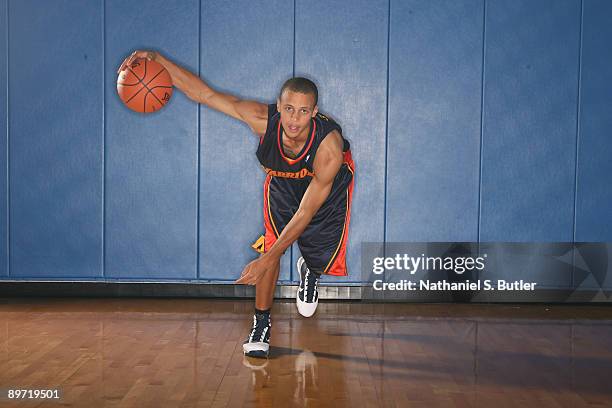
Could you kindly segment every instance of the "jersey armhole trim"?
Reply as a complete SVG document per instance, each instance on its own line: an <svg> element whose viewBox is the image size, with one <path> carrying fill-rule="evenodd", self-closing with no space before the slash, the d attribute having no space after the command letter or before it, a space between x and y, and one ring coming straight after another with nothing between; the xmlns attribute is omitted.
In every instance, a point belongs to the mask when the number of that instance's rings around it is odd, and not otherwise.
<svg viewBox="0 0 612 408"><path fill-rule="evenodd" d="M259 144L260 146L263 142L266 135L270 131L271 127L271 121L272 123L275 116L275 115L279 113L276 108L276 104L268 104L268 111L266 129L263 135L259 137Z"/></svg>

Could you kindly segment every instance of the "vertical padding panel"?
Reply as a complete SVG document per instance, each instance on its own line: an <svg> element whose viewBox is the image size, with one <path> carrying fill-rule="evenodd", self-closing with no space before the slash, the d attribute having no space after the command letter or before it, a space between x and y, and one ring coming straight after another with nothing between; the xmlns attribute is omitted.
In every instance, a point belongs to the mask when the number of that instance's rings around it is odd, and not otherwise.
<svg viewBox="0 0 612 408"><path fill-rule="evenodd" d="M99 277L102 273L102 76L102 21L99 3L94 1L54 1L52 6L45 0L10 1L9 65L10 179L11 277Z"/></svg>
<svg viewBox="0 0 612 408"><path fill-rule="evenodd" d="M445 1L432 2L420 1L392 1L390 36L389 106L386 241L477 241L482 56L483 28L483 2L479 0Z"/></svg>
<svg viewBox="0 0 612 408"><path fill-rule="evenodd" d="M200 235L200 278L216 280L233 280L238 278L244 266L258 255L249 247L263 232L263 185L264 175L255 155L258 139L244 123L202 106L201 128ZM282 84L292 74L293 30L293 2L277 0L266 2L265 8L256 2L228 2L219 0L211 1L202 1L201 66L201 77L214 88L247 99L251 99L266 103L273 103ZM289 257L285 256L282 262L280 280L289 279L288 265Z"/></svg>
<svg viewBox="0 0 612 408"><path fill-rule="evenodd" d="M162 110L144 115L130 110L121 103L116 91L116 71L122 60L135 49L155 49L169 59L190 70L197 72L198 50L198 16L199 4L197 0L170 2L159 0L143 2L128 2L117 0L106 0L106 153L106 238L106 277L150 279L195 279L197 275L197 149L198 143L197 104L189 100L175 86L172 99Z"/></svg>
<svg viewBox="0 0 612 408"><path fill-rule="evenodd" d="M355 163L355 177L347 253L347 264L349 276L345 278L326 277L322 282L361 281L361 242L383 240L386 103L387 33L388 2L384 0L347 2L335 0L331 1L297 1L296 16L296 48L295 61L296 75L312 78L319 88L319 110L333 118L342 126L344 136L350 141L353 159ZM299 256L296 244L294 255Z"/></svg>
<svg viewBox="0 0 612 408"><path fill-rule="evenodd" d="M7 215L8 207L7 162L8 135L7 128L7 102L6 98L7 82L7 69L8 57L6 44L8 31L7 22L7 4L8 0L0 0L0 54L1 58L0 63L0 277L8 276L8 253L7 249L8 237Z"/></svg>
<svg viewBox="0 0 612 408"><path fill-rule="evenodd" d="M586 241L612 242L612 184L609 179L612 172L612 94L611 90L612 76L612 66L610 56L610 44L612 44L612 2L605 0L584 0L581 83L580 131L578 142L576 220L575 241ZM575 273L574 284L595 289L602 287L612 289L612 274L604 275L603 279L594 278L595 273L588 275L584 281L580 273ZM602 245L599 250L600 259L610 259L611 255ZM592 259L588 266L594 273L597 269L592 263L596 253L589 253L584 256ZM584 269L584 263L580 266L580 259L576 257L576 266Z"/></svg>
<svg viewBox="0 0 612 408"><path fill-rule="evenodd" d="M481 213L480 241L572 241L573 221L579 38L580 4L578 0L492 0L487 2L485 68L484 126L482 153Z"/></svg>
<svg viewBox="0 0 612 408"><path fill-rule="evenodd" d="M583 29L580 130L578 152L578 169L576 223L576 241L612 241L612 184L610 179L612 172L612 86L612 61L610 57L612 38L612 2L604 0L586 0L584 4Z"/></svg>

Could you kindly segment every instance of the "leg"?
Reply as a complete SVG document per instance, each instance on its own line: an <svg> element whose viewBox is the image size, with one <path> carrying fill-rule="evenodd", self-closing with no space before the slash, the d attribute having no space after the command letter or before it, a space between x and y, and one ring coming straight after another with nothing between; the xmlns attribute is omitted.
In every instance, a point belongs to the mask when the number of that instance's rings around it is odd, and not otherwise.
<svg viewBox="0 0 612 408"><path fill-rule="evenodd" d="M273 301L273 296L280 269L280 261L274 269L268 272L256 285L256 291L255 312L253 318L253 326L249 335L246 341L243 345L244 354L251 357L267 357L269 350L270 332L271 326L270 311Z"/></svg>
<svg viewBox="0 0 612 408"><path fill-rule="evenodd" d="M296 305L299 313L305 317L310 317L315 313L318 303L318 283L322 274L341 276L347 276L345 256L348 233L348 226L350 218L350 207L352 188L352 176L347 173L347 187L338 188L331 194L312 220L310 224L298 239L298 245L303 256L298 260L297 268L300 278L300 283L296 296Z"/></svg>
<svg viewBox="0 0 612 408"><path fill-rule="evenodd" d="M269 272L257 283L256 288L256 298L255 305L256 309L263 310L267 310L272 306L274 293L279 274L280 266L280 260L273 270Z"/></svg>
<svg viewBox="0 0 612 408"><path fill-rule="evenodd" d="M322 273L320 270L316 270L309 268L303 256L297 260L297 270L300 277L300 281L296 295L296 305L299 313L305 317L310 317L315 313L318 303L318 283Z"/></svg>

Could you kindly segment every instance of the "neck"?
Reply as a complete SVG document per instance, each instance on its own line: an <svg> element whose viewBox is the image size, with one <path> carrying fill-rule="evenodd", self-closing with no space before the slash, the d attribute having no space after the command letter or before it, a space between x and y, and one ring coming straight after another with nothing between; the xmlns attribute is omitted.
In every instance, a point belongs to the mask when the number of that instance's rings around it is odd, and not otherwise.
<svg viewBox="0 0 612 408"><path fill-rule="evenodd" d="M286 137L283 137L283 144L289 146L300 146L304 144L307 140L312 129L312 125L310 122L310 125L302 130L299 134L293 137L289 137L283 127L282 129L283 135Z"/></svg>

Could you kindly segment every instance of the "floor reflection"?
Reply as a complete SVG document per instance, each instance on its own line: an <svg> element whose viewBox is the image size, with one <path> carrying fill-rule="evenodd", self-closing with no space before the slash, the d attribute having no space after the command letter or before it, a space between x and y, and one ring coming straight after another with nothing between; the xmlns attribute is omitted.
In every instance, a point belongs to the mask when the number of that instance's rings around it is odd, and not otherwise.
<svg viewBox="0 0 612 408"><path fill-rule="evenodd" d="M1 299L0 304L0 388L62 388L64 406L112 407L279 406L446 406L469 407L492 406L612 406L612 391L607 377L612 368L612 308L576 306L408 305L381 305L322 302L315 318L300 318L293 303L278 303L273 312L272 343L269 359L244 358L241 345L251 325L251 302L241 301L110 299ZM40 401L1 401L0 405L26 407L40 405Z"/></svg>

